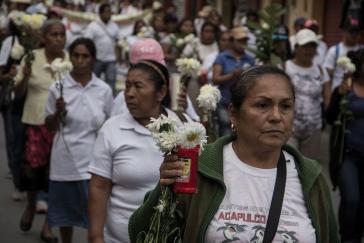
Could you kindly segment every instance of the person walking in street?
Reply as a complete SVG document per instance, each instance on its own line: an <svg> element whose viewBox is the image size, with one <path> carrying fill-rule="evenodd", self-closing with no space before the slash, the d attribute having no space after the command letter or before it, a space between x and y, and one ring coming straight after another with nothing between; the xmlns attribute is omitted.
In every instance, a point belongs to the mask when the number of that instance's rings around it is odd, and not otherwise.
<svg viewBox="0 0 364 243"><path fill-rule="evenodd" d="M318 163L304 156L291 146L285 145L291 135L294 118L295 94L290 78L283 70L272 66L256 66L241 73L238 80L231 88L231 103L229 107L234 134L220 138L215 143L206 145L199 158L197 194L179 194L176 210L181 212L182 221L178 226L181 230L182 242L229 242L233 241L240 242L322 242L339 243L337 226L330 196L330 192ZM145 197L144 204L135 211L129 221L130 242L135 243L142 232L148 232L151 217L160 201L161 187L173 184L184 172L176 154L166 155L160 169L160 181Z"/></svg>
<svg viewBox="0 0 364 243"><path fill-rule="evenodd" d="M115 53L117 53L115 49L118 38L119 29L116 23L111 20L112 10L111 12L111 7L108 3L100 4L99 11L99 19L94 21L89 24L85 32L85 37L89 38L94 41L97 48L97 56L95 64L93 70L97 77L101 77L101 74L104 74L105 80L110 86L113 90L115 89L116 75L116 63L117 59Z"/></svg>
<svg viewBox="0 0 364 243"><path fill-rule="evenodd" d="M50 227L60 227L60 235L63 243L72 243L73 226L87 228L89 226L87 213L88 195L88 183L91 176L87 171L92 158L92 153L98 130L110 115L112 107L113 97L111 88L103 81L97 78L92 72L93 65L96 59L96 48L92 40L85 38L78 38L69 47L70 59L74 69L61 80L51 85L45 111L45 123L48 129L56 133L53 143L51 154L49 190L48 195L49 199L48 220ZM63 97L60 97L60 82L63 86Z"/></svg>
<svg viewBox="0 0 364 243"><path fill-rule="evenodd" d="M20 225L21 230L26 232L31 229L36 209L36 196L38 191L47 191L48 187L48 179L50 154L54 133L49 131L45 126L45 118L44 114L49 88L53 82L52 72L50 68L45 68L45 64L51 64L57 57L68 61L68 54L63 50L66 42L65 33L65 27L60 20L48 20L43 24L42 31L42 37L44 48L34 50L34 60L31 66L28 66L23 59L20 65L19 72L15 79L15 94L19 97L26 97L22 117L22 121L26 126L26 164L22 174L22 189L27 191L28 202L21 218ZM53 238L46 219L41 234L41 240L48 242L56 242L57 238Z"/></svg>

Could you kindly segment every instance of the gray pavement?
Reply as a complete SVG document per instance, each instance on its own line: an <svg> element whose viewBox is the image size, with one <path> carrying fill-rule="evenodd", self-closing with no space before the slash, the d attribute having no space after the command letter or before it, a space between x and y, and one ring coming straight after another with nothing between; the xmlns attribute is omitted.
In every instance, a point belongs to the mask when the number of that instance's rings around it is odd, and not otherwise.
<svg viewBox="0 0 364 243"><path fill-rule="evenodd" d="M41 243L40 236L40 231L44 221L44 215L36 215L33 224L32 229L26 233L22 233L19 227L19 221L26 204L25 202L14 202L11 197L14 188L13 187L12 180L6 178L8 171L8 169L5 148L4 133L2 120L0 117L0 194L1 192L0 201L0 243ZM87 231L82 229L76 229L74 233L73 243L80 243L87 242ZM58 230L54 228L53 232L58 236Z"/></svg>

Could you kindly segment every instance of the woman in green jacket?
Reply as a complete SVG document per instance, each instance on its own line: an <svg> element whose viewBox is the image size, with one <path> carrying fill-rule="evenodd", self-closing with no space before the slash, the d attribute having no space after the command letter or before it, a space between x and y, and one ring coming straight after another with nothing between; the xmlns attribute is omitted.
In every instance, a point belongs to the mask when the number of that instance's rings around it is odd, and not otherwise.
<svg viewBox="0 0 364 243"><path fill-rule="evenodd" d="M322 175L318 163L303 156L293 148L285 145L291 135L293 122L295 101L294 90L289 77L283 70L270 66L258 66L245 71L231 88L232 98L229 108L234 135L221 138L213 144L206 146L199 159L198 193L193 195L183 195L178 205L183 213L183 242L331 242L339 242L336 222L331 202L330 193ZM152 215L160 194L160 188L158 185L155 190L149 194L144 203L132 216L129 223L129 232L132 243L136 241L137 233L148 230L148 218ZM177 156L171 155L166 157L160 169L160 186L171 185L182 172L183 166L177 160Z"/></svg>

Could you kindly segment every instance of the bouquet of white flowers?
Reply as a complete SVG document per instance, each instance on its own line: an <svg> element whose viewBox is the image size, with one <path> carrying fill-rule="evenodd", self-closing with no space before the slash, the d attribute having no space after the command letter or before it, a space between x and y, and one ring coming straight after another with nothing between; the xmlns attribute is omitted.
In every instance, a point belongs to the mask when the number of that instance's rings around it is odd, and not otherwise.
<svg viewBox="0 0 364 243"><path fill-rule="evenodd" d="M205 128L200 123L194 122L188 122L178 129L176 120L169 118L164 115L162 115L157 118L152 118L151 123L146 126L150 131L152 136L161 150L165 155L176 152L180 148L188 149L203 148L207 141ZM160 197L154 213L151 219L148 232L139 232L137 239L137 243L152 243L169 242L172 238L174 242L182 242L180 221L182 213L178 211L177 204L177 200L178 194L174 193L171 187L167 186L162 188Z"/></svg>
<svg viewBox="0 0 364 243"><path fill-rule="evenodd" d="M180 92L183 90L187 88L188 84L192 77L196 77L199 75L201 67L201 63L195 59L193 58L181 58L176 60L176 64L178 72L181 74L180 85ZM183 111L183 107L178 106L178 111Z"/></svg>
<svg viewBox="0 0 364 243"><path fill-rule="evenodd" d="M64 60L61 58L55 58L51 64L47 64L43 67L50 69L51 72L53 77L57 83L56 82L57 87L60 91L60 98L63 98L63 79L66 74L70 72L73 68L73 66L71 62ZM61 122L63 126L65 123L66 112L61 113Z"/></svg>
<svg viewBox="0 0 364 243"><path fill-rule="evenodd" d="M221 94L219 89L216 87L209 84L206 84L200 88L200 92L197 98L197 101L199 106L202 110L202 123L205 125L207 132L209 140L209 143L214 142L217 136L216 135L216 130L214 124L212 113L216 110L218 102L219 102L221 98Z"/></svg>
<svg viewBox="0 0 364 243"><path fill-rule="evenodd" d="M37 37L34 33L38 31L42 26L47 17L41 14L27 14L20 11L14 10L9 13L9 19L13 21L14 24L21 30L21 34L20 38L22 41L23 46L18 45L14 45L13 49L11 54L14 59L19 59L23 56L25 56L25 61L28 66L32 66L31 65L34 59L33 49L39 41Z"/></svg>

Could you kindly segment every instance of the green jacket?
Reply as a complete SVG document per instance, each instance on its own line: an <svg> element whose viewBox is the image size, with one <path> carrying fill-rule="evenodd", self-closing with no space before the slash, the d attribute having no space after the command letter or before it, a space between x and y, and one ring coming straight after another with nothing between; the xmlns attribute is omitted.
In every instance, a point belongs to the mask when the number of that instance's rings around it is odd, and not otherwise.
<svg viewBox="0 0 364 243"><path fill-rule="evenodd" d="M200 242L204 242L205 233L218 208L224 197L226 189L223 178L223 147L234 139L230 136L220 138L214 143L206 146L199 159L198 193L191 195L183 195L180 199L181 210L184 212L185 224L185 229L183 237L183 242L189 243ZM317 162L304 157L291 147L285 145L283 149L294 156L297 165L299 178L301 182L305 199L306 199L308 212L311 218L313 225L316 230L317 243L332 243L339 242L337 225L331 201L330 192L322 174L321 169ZM129 223L129 234L132 242L135 242L138 232L147 231L150 218L154 211L153 207L157 205L160 191L159 185L155 190L148 194L144 203L131 217Z"/></svg>

